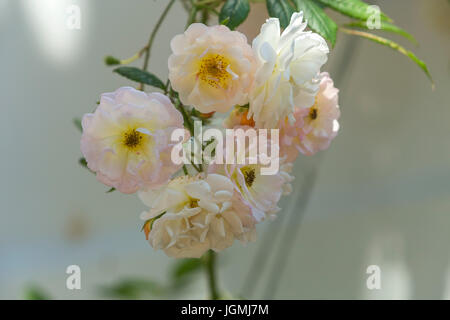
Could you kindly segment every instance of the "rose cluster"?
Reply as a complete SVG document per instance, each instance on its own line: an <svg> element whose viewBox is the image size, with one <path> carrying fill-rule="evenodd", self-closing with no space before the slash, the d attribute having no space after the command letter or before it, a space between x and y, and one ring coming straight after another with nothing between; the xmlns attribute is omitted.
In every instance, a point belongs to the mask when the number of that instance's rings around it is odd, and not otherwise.
<svg viewBox="0 0 450 320"><path fill-rule="evenodd" d="M89 168L95 173L99 181L124 193L138 193L139 197L149 209L141 215L147 240L156 249L161 249L172 257L199 257L209 249L220 251L232 245L236 238L244 243L255 240L255 224L276 214L281 196L291 191L291 167L299 153L310 155L327 148L337 133L339 126L338 92L328 74L320 70L326 61L329 50L326 41L318 34L305 30L307 25L301 12L293 14L287 28L282 33L278 19L270 18L262 25L260 34L249 45L245 36L222 25L210 26L194 22L183 34L175 36L171 42L172 55L168 59L170 90L177 94L148 93L129 87L122 87L112 93L104 93L94 113L83 115L81 149ZM170 157L175 144L192 140L187 129L183 141L173 142L170 137L174 130L186 127L187 118L193 111L208 117L220 113L225 115L223 122L216 122L218 127L248 130L279 129L279 139L268 137L267 142L280 153L280 164L278 173L269 175L260 174L263 164L251 162L255 152L261 153L260 145L251 142L241 152L246 161L242 163L212 163L191 175L183 164L175 164Z"/></svg>

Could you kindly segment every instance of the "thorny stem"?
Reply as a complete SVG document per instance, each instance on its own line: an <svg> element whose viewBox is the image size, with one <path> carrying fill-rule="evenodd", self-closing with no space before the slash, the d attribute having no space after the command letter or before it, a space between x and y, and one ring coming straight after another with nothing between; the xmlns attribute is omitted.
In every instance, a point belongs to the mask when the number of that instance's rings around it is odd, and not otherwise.
<svg viewBox="0 0 450 320"><path fill-rule="evenodd" d="M144 48L145 55L144 57L144 61L142 69L143 71L147 71L149 61L150 57L150 53L153 42L157 32L158 31L168 12L175 1L176 0L170 0L168 4L158 20L150 36L149 40L147 44ZM139 87L140 91L144 89L144 85L142 82Z"/></svg>

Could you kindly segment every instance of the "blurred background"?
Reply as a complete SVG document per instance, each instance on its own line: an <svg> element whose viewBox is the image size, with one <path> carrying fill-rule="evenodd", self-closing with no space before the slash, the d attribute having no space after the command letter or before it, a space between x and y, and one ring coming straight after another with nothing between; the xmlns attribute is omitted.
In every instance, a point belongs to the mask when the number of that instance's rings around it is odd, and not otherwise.
<svg viewBox="0 0 450 320"><path fill-rule="evenodd" d="M220 287L236 297L291 299L450 299L450 19L450 6L447 0L381 0L375 2L399 25L414 35L421 45L414 47L393 34L388 36L409 47L427 63L436 83L435 92L421 70L403 55L369 41L340 33L325 70L330 72L340 90L341 131L328 150L312 157L300 157L295 168L294 194L281 201L282 211L276 221L263 223L258 228L258 241L243 247L239 242L218 256ZM78 164L80 134L71 120L93 110L100 94L131 83L113 73L102 61L107 53L125 59L144 46L155 23L166 4L166 0L0 0L0 59L2 66L0 85L2 115L0 119L1 146L0 169L0 299L24 299L41 294L54 299L85 299L135 297L206 298L206 279L203 273L194 274L180 290L163 291L172 278L174 260L151 248L140 231L139 215L146 207L134 196L111 192ZM183 31L187 15L178 1L173 7L154 42L149 70L166 80L170 38ZM240 28L252 40L267 16L265 5L255 4L248 19ZM66 267L73 264L81 266L82 290L66 289ZM74 3L81 9L81 29L66 29L67 8ZM381 290L367 290L368 265L378 265L381 270Z"/></svg>

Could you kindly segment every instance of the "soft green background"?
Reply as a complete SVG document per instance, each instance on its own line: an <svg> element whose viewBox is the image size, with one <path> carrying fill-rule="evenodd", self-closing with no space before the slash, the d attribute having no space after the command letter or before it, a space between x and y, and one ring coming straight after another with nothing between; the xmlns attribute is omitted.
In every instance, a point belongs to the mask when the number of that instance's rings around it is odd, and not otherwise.
<svg viewBox="0 0 450 320"><path fill-rule="evenodd" d="M396 23L412 33L421 44L413 50L428 64L437 85L436 91L432 92L427 78L411 61L387 48L342 34L325 68L338 80L336 84L341 90L341 132L328 151L317 157L302 158L297 162L295 188L299 191L305 175L320 161L317 183L297 236L293 241L291 254L286 262L276 260L276 253L286 244L279 241L285 232L287 219L260 225L258 242L244 247L237 243L219 256L221 287L238 294L245 279L257 271L250 267L260 245L276 242L266 250L263 260L265 267L250 298L439 298L450 298L450 80L450 23L450 6L447 0L385 0L377 2ZM165 281L168 267L173 261L161 252L155 252L145 241L138 215L145 208L136 197L114 193L106 194L107 187L97 183L92 175L78 166L80 135L71 123L72 118L92 110L100 94L130 83L116 75L103 65L102 59L107 53L126 58L142 47L166 2L162 0L25 0L0 0L0 59L2 66L1 79L0 156L0 298L22 298L24 289L31 284L37 284L58 299L100 298L98 287L125 277L139 277ZM150 70L165 79L170 39L184 28L186 15L178 2L173 8L156 39L150 63ZM80 265L82 272L82 291L68 291L65 286L65 268L71 264ZM63 26L68 4L80 4L82 16L81 30L69 31ZM382 273L382 289L374 292L366 289L366 267L372 264L380 265ZM248 22L242 28L253 37L264 20L264 8L254 7ZM205 278L200 276L184 291L175 297L204 298ZM280 217L298 213L299 192L283 200ZM279 278L277 290L267 284L274 276ZM399 37L391 36L405 45L410 45Z"/></svg>

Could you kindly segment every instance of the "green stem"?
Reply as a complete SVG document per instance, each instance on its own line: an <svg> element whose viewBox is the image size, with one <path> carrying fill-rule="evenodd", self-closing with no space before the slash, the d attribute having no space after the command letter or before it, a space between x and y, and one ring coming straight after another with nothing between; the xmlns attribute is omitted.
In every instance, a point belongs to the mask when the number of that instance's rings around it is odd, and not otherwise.
<svg viewBox="0 0 450 320"><path fill-rule="evenodd" d="M202 10L202 14L201 21L203 24L207 24L207 23L209 19L209 13L208 8L206 8Z"/></svg>
<svg viewBox="0 0 450 320"><path fill-rule="evenodd" d="M196 166L192 160L191 159L191 164L198 173L202 172L202 168Z"/></svg>
<svg viewBox="0 0 450 320"><path fill-rule="evenodd" d="M176 0L170 0L168 4L158 20L151 34L148 42L144 49L145 54L144 59L142 70L147 71L149 61L150 57L150 53L153 42L157 32L158 31L168 12L175 1ZM144 89L144 85L145 84L141 83L139 89L142 90Z"/></svg>
<svg viewBox="0 0 450 320"><path fill-rule="evenodd" d="M196 17L198 9L196 3L195 5L194 1L191 1L191 9L189 15L189 16L185 29L187 29L190 25L196 21Z"/></svg>
<svg viewBox="0 0 450 320"><path fill-rule="evenodd" d="M215 268L216 254L213 250L210 250L207 254L207 268L208 280L210 299L213 300L218 300L219 296L217 288Z"/></svg>

